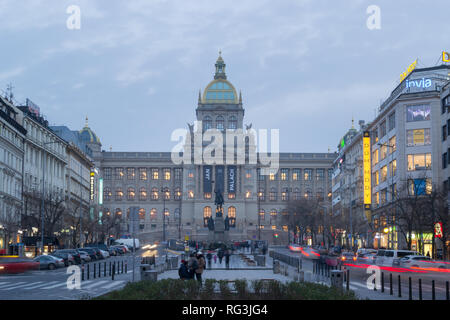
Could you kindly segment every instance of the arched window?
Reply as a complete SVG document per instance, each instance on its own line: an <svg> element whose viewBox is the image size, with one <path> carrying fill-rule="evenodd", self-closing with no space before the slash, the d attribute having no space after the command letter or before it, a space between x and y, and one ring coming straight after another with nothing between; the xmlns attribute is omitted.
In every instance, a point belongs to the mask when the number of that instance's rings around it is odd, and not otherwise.
<svg viewBox="0 0 450 320"><path fill-rule="evenodd" d="M258 192L258 199L262 201L266 200L265 199L265 190L264 188L260 188Z"/></svg>
<svg viewBox="0 0 450 320"><path fill-rule="evenodd" d="M270 219L272 224L272 221L276 220L277 216L277 211L276 209L272 209L270 213Z"/></svg>
<svg viewBox="0 0 450 320"><path fill-rule="evenodd" d="M112 192L110 188L108 187L107 186L104 190L104 194L103 196L105 201L107 201L111 200L112 194Z"/></svg>
<svg viewBox="0 0 450 320"><path fill-rule="evenodd" d="M261 221L265 220L265 212L262 208L259 213L259 216Z"/></svg>
<svg viewBox="0 0 450 320"><path fill-rule="evenodd" d="M147 200L147 191L145 187L141 187L140 190L139 194L139 198L142 202L143 201Z"/></svg>
<svg viewBox="0 0 450 320"><path fill-rule="evenodd" d="M174 211L174 217L177 221L178 220L180 219L180 209L178 208L177 207Z"/></svg>
<svg viewBox="0 0 450 320"><path fill-rule="evenodd" d="M174 199L176 200L180 200L181 198L182 192L181 194L181 190L179 187L175 189L174 195Z"/></svg>
<svg viewBox="0 0 450 320"><path fill-rule="evenodd" d="M135 189L133 187L129 187L131 188L128 188L127 193L127 199L130 201L135 200Z"/></svg>
<svg viewBox="0 0 450 320"><path fill-rule="evenodd" d="M168 188L164 188L164 194L165 200L170 200L170 189Z"/></svg>
<svg viewBox="0 0 450 320"><path fill-rule="evenodd" d="M144 208L141 208L139 211L139 219L141 220L145 220L145 216L146 212Z"/></svg>
<svg viewBox="0 0 450 320"><path fill-rule="evenodd" d="M152 195L152 200L158 200L159 196L159 193L157 188L152 188L151 197Z"/></svg>
<svg viewBox="0 0 450 320"><path fill-rule="evenodd" d="M205 207L204 207L203 211L204 227L207 227L208 226L208 222L209 216L210 218L212 214L212 210L211 207L207 206Z"/></svg>
<svg viewBox="0 0 450 320"><path fill-rule="evenodd" d="M228 209L228 213L229 223L230 227L235 227L236 223L236 208L234 207L229 207Z"/></svg>
<svg viewBox="0 0 450 320"><path fill-rule="evenodd" d="M235 116L230 116L228 122L228 128L231 129L237 129L237 121Z"/></svg>
<svg viewBox="0 0 450 320"><path fill-rule="evenodd" d="M157 210L154 208L152 208L150 212L150 219L153 220L157 219Z"/></svg>
<svg viewBox="0 0 450 320"><path fill-rule="evenodd" d="M289 199L289 192L288 188L283 188L281 194L281 200L284 201L288 201Z"/></svg>
<svg viewBox="0 0 450 320"><path fill-rule="evenodd" d="M203 130L205 131L212 128L212 121L211 117L207 116L203 119Z"/></svg>
<svg viewBox="0 0 450 320"><path fill-rule="evenodd" d="M122 210L120 208L116 208L115 213L117 216L121 216L122 214Z"/></svg>
<svg viewBox="0 0 450 320"><path fill-rule="evenodd" d="M306 190L305 194L304 195L305 198L307 199L311 199L311 191L310 190Z"/></svg>
<svg viewBox="0 0 450 320"><path fill-rule="evenodd" d="M224 118L222 116L218 116L216 119L216 126L217 130L221 130L220 131L224 130Z"/></svg>
<svg viewBox="0 0 450 320"><path fill-rule="evenodd" d="M108 218L111 214L111 212L109 208L105 208L104 210L105 216L108 216Z"/></svg>
<svg viewBox="0 0 450 320"><path fill-rule="evenodd" d="M123 194L124 196L122 188L117 188L116 191L116 201L121 201L123 198Z"/></svg>

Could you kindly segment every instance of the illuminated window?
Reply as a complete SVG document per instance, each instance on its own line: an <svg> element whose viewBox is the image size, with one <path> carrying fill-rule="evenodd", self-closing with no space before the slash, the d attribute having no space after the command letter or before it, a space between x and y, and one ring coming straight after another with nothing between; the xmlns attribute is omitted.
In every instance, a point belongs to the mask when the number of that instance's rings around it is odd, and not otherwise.
<svg viewBox="0 0 450 320"><path fill-rule="evenodd" d="M387 180L387 166L383 166L380 171L381 173L381 182L383 182Z"/></svg>
<svg viewBox="0 0 450 320"><path fill-rule="evenodd" d="M396 174L396 165L397 161L395 160L394 160L389 164L390 170L389 168L390 174L391 176L395 176Z"/></svg>
<svg viewBox="0 0 450 320"><path fill-rule="evenodd" d="M135 200L135 189L131 187L129 189L128 187L127 194L127 199L131 201L134 200Z"/></svg>
<svg viewBox="0 0 450 320"><path fill-rule="evenodd" d="M208 225L208 220L212 215L212 211L211 207L207 206L208 207L204 207L203 214L204 223L204 227L207 227Z"/></svg>
<svg viewBox="0 0 450 320"><path fill-rule="evenodd" d="M152 171L152 179L154 180L158 180L159 178L159 169L155 168L153 168Z"/></svg>
<svg viewBox="0 0 450 320"><path fill-rule="evenodd" d="M152 193L151 191L152 199L153 200L158 200L159 198L159 193L157 188L152 188Z"/></svg>
<svg viewBox="0 0 450 320"><path fill-rule="evenodd" d="M171 172L169 168L167 168L163 170L164 172L164 179L168 181L169 180L171 179Z"/></svg>
<svg viewBox="0 0 450 320"><path fill-rule="evenodd" d="M284 188L281 193L281 200L283 201L287 201L289 200L289 196L288 189L286 188Z"/></svg>
<svg viewBox="0 0 450 320"><path fill-rule="evenodd" d="M154 208L152 208L150 212L150 219L153 220L157 219L157 210Z"/></svg>
<svg viewBox="0 0 450 320"><path fill-rule="evenodd" d="M246 179L250 179L252 175L251 174L251 170L247 169L246 172L245 177L246 175Z"/></svg>
<svg viewBox="0 0 450 320"><path fill-rule="evenodd" d="M145 220L145 216L146 212L144 208L141 208L139 211L139 219L144 220Z"/></svg>
<svg viewBox="0 0 450 320"><path fill-rule="evenodd" d="M145 187L141 187L140 190L139 194L139 198L142 202L143 201L147 200L147 191Z"/></svg>
<svg viewBox="0 0 450 320"><path fill-rule="evenodd" d="M180 200L182 195L181 190L180 188L176 188L175 190L174 197L175 200Z"/></svg>
<svg viewBox="0 0 450 320"><path fill-rule="evenodd" d="M407 146L416 146L431 145L431 135L430 128L424 128L426 129L421 129L407 130ZM447 136L447 132L445 132L445 136Z"/></svg>
<svg viewBox="0 0 450 320"><path fill-rule="evenodd" d="M118 180L122 180L124 176L124 169L122 168L115 168L115 179Z"/></svg>
<svg viewBox="0 0 450 320"><path fill-rule="evenodd" d="M284 225L286 226L282 226L282 228L284 232L288 232L288 226Z"/></svg>
<svg viewBox="0 0 450 320"><path fill-rule="evenodd" d="M300 169L293 169L292 174L292 180L294 181L298 181L300 178Z"/></svg>
<svg viewBox="0 0 450 320"><path fill-rule="evenodd" d="M274 219L276 219L277 215L277 210L273 209L270 211L270 216L271 220Z"/></svg>
<svg viewBox="0 0 450 320"><path fill-rule="evenodd" d="M324 169L317 169L316 172L316 179L317 181L321 181L324 180L325 173Z"/></svg>
<svg viewBox="0 0 450 320"><path fill-rule="evenodd" d="M276 230L276 226L274 225L272 225L271 228L272 230Z"/></svg>
<svg viewBox="0 0 450 320"><path fill-rule="evenodd" d="M381 160L385 159L387 155L387 146L388 145L384 144L382 146L381 144L380 150L380 154Z"/></svg>
<svg viewBox="0 0 450 320"><path fill-rule="evenodd" d="M116 191L116 201L121 201L123 198L124 193L123 192L122 188L117 188Z"/></svg>
<svg viewBox="0 0 450 320"><path fill-rule="evenodd" d="M429 178L425 179L408 179L408 187L409 195L418 195L431 194L432 190L432 180Z"/></svg>
<svg viewBox="0 0 450 320"><path fill-rule="evenodd" d="M122 210L119 208L117 208L115 212L117 214L115 215L121 216L122 214Z"/></svg>
<svg viewBox="0 0 450 320"><path fill-rule="evenodd" d="M129 180L133 180L135 177L135 168L127 168L127 179Z"/></svg>
<svg viewBox="0 0 450 320"><path fill-rule="evenodd" d="M311 181L312 179L312 169L304 169L304 180L307 181Z"/></svg>
<svg viewBox="0 0 450 320"><path fill-rule="evenodd" d="M258 192L258 198L259 200L264 201L265 197L265 190L262 188L260 188Z"/></svg>
<svg viewBox="0 0 450 320"><path fill-rule="evenodd" d="M139 172L140 180L145 181L147 180L147 172L146 168L139 168Z"/></svg>
<svg viewBox="0 0 450 320"><path fill-rule="evenodd" d="M188 197L189 199L193 199L194 197L194 191L193 190L189 190L188 193Z"/></svg>
<svg viewBox="0 0 450 320"><path fill-rule="evenodd" d="M265 220L265 212L262 208L259 213L260 220Z"/></svg>
<svg viewBox="0 0 450 320"><path fill-rule="evenodd" d="M245 198L248 199L252 198L251 197L251 191L249 190L247 190L245 194Z"/></svg>
<svg viewBox="0 0 450 320"><path fill-rule="evenodd" d="M188 178L193 179L194 177L194 171L190 169L188 171Z"/></svg>
<svg viewBox="0 0 450 320"><path fill-rule="evenodd" d="M372 157L373 161L373 164L377 164L379 160L378 157L378 149L376 149L373 153Z"/></svg>
<svg viewBox="0 0 450 320"><path fill-rule="evenodd" d="M164 190L164 194L165 200L170 200L171 195L170 194L170 189L166 188L162 189Z"/></svg>
<svg viewBox="0 0 450 320"><path fill-rule="evenodd" d="M164 214L167 218L168 217L170 216L170 212L168 208L165 208L164 210Z"/></svg>
<svg viewBox="0 0 450 320"><path fill-rule="evenodd" d="M429 105L418 105L414 106L407 106L407 122L423 121L430 120L431 118L431 106Z"/></svg>
<svg viewBox="0 0 450 320"><path fill-rule="evenodd" d="M235 199L235 193L228 193L228 199Z"/></svg>
<svg viewBox="0 0 450 320"><path fill-rule="evenodd" d="M431 153L427 153L429 154L409 154L408 157L408 171L423 170L430 170L431 168Z"/></svg>
<svg viewBox="0 0 450 320"><path fill-rule="evenodd" d="M305 194L304 195L305 199L310 199L311 197L311 191L310 190L306 190Z"/></svg>
<svg viewBox="0 0 450 320"><path fill-rule="evenodd" d="M229 207L228 209L228 213L229 223L230 227L235 227L236 221L236 208L234 207Z"/></svg>
<svg viewBox="0 0 450 320"><path fill-rule="evenodd" d="M108 187L107 186L104 190L104 200L107 201L111 200L112 196L112 192L110 188Z"/></svg>
<svg viewBox="0 0 450 320"><path fill-rule="evenodd" d="M274 181L275 179L275 174L274 173L270 173L269 175L269 179L270 181Z"/></svg>
<svg viewBox="0 0 450 320"><path fill-rule="evenodd" d="M396 136L393 136L390 140L389 138L390 153L392 153L396 151Z"/></svg>
<svg viewBox="0 0 450 320"><path fill-rule="evenodd" d="M379 183L379 171L376 171L374 174L374 179L373 177L374 183L374 184L376 187Z"/></svg>
<svg viewBox="0 0 450 320"><path fill-rule="evenodd" d="M259 228L260 229L264 229L265 226L264 225L260 225Z"/></svg>
<svg viewBox="0 0 450 320"><path fill-rule="evenodd" d="M281 180L284 181L288 180L289 174L289 169L281 169Z"/></svg>

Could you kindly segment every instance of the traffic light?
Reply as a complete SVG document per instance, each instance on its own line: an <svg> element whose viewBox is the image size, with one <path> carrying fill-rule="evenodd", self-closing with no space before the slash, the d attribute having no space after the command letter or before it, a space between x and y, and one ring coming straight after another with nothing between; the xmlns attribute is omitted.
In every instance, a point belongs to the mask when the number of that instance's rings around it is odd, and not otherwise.
<svg viewBox="0 0 450 320"><path fill-rule="evenodd" d="M278 236L278 233L275 233L274 236L276 238L278 238L279 234Z"/></svg>

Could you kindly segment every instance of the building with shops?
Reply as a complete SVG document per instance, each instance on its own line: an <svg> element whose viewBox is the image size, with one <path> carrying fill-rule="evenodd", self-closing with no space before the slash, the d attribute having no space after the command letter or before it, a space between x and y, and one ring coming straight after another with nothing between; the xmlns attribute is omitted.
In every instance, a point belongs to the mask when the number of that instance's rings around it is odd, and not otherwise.
<svg viewBox="0 0 450 320"><path fill-rule="evenodd" d="M21 233L20 224L23 201L22 193L24 149L25 137L27 132L22 125L22 114L12 103L5 98L0 96L0 254L7 254L11 253L11 246L21 242Z"/></svg>
<svg viewBox="0 0 450 320"><path fill-rule="evenodd" d="M279 153L279 170L265 172L266 166L263 155L255 152L254 164L250 162L251 153L255 148L250 136L251 126L244 127L244 110L242 96L228 80L223 59L220 55L215 65L216 69L214 78L199 95L196 111L197 124L191 126L187 134L199 131L203 134L214 128L220 133L231 132L241 132L250 139L245 141L245 149L239 151L245 153L245 163L238 163L235 158L232 163L212 163L184 161L178 164L173 161L171 152L112 152L100 151L101 147L100 143L92 142L89 146L93 151L94 165L101 169L101 177L103 181L103 203L101 210L103 214L112 217L123 216L122 233L129 232L129 224L126 218L130 207L140 207L139 238L145 243L157 240L176 238L183 239L187 236L192 240L202 241L207 240L208 234L206 219L211 216L215 217L214 191L220 190L224 197L224 216L229 216L231 223L230 240L263 239L275 242L286 243L288 236L288 227L282 223L282 216L287 213L286 209L288 201L302 198L317 197L327 205L331 199L331 186L332 164L337 155L330 153ZM193 135L189 135L181 155L188 160L194 159L198 146L194 144ZM226 147L222 159L226 158ZM200 147L206 147L201 142ZM190 150L190 156L186 156Z"/></svg>

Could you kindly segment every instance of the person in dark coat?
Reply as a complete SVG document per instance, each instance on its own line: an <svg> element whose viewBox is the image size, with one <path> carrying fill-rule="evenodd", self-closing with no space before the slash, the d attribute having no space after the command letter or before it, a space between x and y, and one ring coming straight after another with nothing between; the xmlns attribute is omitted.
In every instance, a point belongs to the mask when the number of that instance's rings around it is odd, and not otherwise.
<svg viewBox="0 0 450 320"><path fill-rule="evenodd" d="M225 252L225 258L226 268L229 269L230 255L230 253L228 249Z"/></svg>
<svg viewBox="0 0 450 320"><path fill-rule="evenodd" d="M219 263L221 264L222 262L222 260L224 256L224 251L221 247L218 252Z"/></svg>
<svg viewBox="0 0 450 320"><path fill-rule="evenodd" d="M212 258L212 254L209 250L206 256L208 263L208 268L211 268Z"/></svg>
<svg viewBox="0 0 450 320"><path fill-rule="evenodd" d="M178 272L180 279L185 280L193 279L192 278L191 272L190 274L188 269L187 262L188 261L183 260L182 259L180 267L178 271Z"/></svg>

